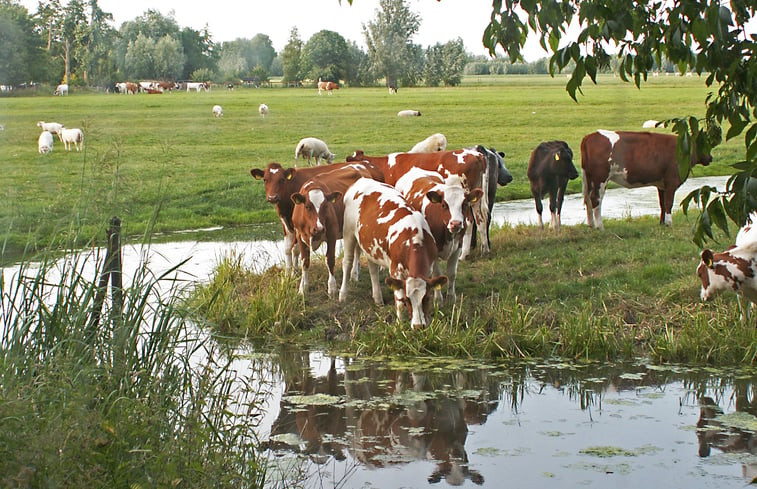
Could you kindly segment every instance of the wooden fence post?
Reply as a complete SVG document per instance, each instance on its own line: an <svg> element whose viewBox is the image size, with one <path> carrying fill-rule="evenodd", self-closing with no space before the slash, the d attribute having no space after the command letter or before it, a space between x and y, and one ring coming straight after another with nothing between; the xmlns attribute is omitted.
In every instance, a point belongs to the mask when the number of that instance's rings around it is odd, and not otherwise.
<svg viewBox="0 0 757 489"><path fill-rule="evenodd" d="M107 233L108 243L104 265L98 284L97 290L93 305L93 312L88 325L90 338L93 338L100 321L109 278L111 282L111 292L113 319L120 324L122 323L123 300L122 281L122 268L120 242L121 220L114 216L111 220Z"/></svg>

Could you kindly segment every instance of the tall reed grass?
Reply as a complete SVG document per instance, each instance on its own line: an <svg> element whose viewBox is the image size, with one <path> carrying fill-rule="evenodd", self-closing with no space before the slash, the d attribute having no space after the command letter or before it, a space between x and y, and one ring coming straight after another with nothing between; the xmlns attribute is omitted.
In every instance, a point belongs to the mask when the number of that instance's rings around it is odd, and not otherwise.
<svg viewBox="0 0 757 489"><path fill-rule="evenodd" d="M183 301L184 284L175 277L180 265L159 275L152 274L146 262L138 266L132 283L123 288L124 306L121 314L106 306L99 325L89 325L103 261L97 253L72 252L60 260L49 259L0 271L2 294L0 314L0 487L112 488L117 487L261 487L265 472L256 452L257 442L251 428L259 403L253 378L239 376L232 366L234 356L197 327Z"/></svg>

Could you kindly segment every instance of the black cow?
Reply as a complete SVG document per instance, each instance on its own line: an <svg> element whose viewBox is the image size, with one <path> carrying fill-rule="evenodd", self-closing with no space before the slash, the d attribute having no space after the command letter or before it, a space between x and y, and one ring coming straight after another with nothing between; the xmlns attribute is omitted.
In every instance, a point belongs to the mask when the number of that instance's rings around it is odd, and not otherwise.
<svg viewBox="0 0 757 489"><path fill-rule="evenodd" d="M548 194L550 199L551 225L556 231L560 231L561 219L561 209L568 181L579 177L573 162L573 152L565 141L556 140L541 143L535 148L531 155L527 172L539 219L539 225L543 229L542 210L543 212L542 198Z"/></svg>

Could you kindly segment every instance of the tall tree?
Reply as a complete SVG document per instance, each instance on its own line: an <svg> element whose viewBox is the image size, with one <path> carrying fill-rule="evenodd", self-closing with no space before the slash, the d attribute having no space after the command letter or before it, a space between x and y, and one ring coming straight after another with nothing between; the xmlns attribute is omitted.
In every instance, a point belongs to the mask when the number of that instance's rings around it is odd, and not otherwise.
<svg viewBox="0 0 757 489"><path fill-rule="evenodd" d="M0 84L7 85L16 85L34 80L39 80L45 57L41 38L34 33L34 23L25 7L3 0L0 3Z"/></svg>
<svg viewBox="0 0 757 489"><path fill-rule="evenodd" d="M79 54L82 50L76 49L86 42L86 38L88 33L87 20L84 6L81 0L70 0L64 11L64 16L62 28L62 33L63 53L65 70L63 82L70 83L71 71L78 67L80 60L73 54Z"/></svg>
<svg viewBox="0 0 757 489"><path fill-rule="evenodd" d="M216 72L219 56L216 50L216 46L209 31L207 24L200 32L193 29L186 27L181 31L181 41L184 60L184 66L180 76L184 79L190 79L190 74L199 69L206 69L212 72Z"/></svg>
<svg viewBox="0 0 757 489"><path fill-rule="evenodd" d="M294 26L290 31L289 38L287 43L283 50L282 56L283 72L283 78L284 82L298 82L303 78L302 69L302 56L303 42L300 37L298 29Z"/></svg>
<svg viewBox="0 0 757 489"><path fill-rule="evenodd" d="M521 49L530 35L536 35L544 49L551 53L549 67L552 74L573 62L575 66L565 88L575 100L586 77L597 84L597 73L610 65L611 59L618 59L618 75L640 87L654 66L662 66L666 57L681 73L690 70L706 77L705 84L713 89L706 97L706 116L702 118L681 114L670 122L678 137L679 168L683 176L690 171L689 155L691 151L708 152L721 141L721 125L727 124L726 140L744 135L744 160L734 165L735 171L722 194L708 187L695 191L684 200L684 210L692 201L701 208L694 233L694 241L702 246L707 237L712 238L712 224L728 233L728 219L743 225L749 212L757 208L757 185L750 185L752 176L757 174L757 83L754 75L757 71L756 44L748 26L754 21L757 9L753 1L734 0L727 4L719 0L680 0L673 2L638 2L631 0L554 0L543 2L520 0L496 0L483 40L491 53L499 46L514 60L522 59ZM580 30L575 37L567 35L570 24Z"/></svg>
<svg viewBox="0 0 757 489"><path fill-rule="evenodd" d="M350 55L346 40L339 34L335 32L327 30L321 30L313 35L307 42L304 47L302 53L306 68L311 78L323 78L323 79L337 82L341 79L345 79L350 59Z"/></svg>
<svg viewBox="0 0 757 489"><path fill-rule="evenodd" d="M374 71L384 77L387 83L395 83L399 80L411 80L418 76L410 71L417 68L417 49L412 46L411 39L417 32L420 26L420 18L418 14L412 12L404 0L380 0L380 8L376 10L376 17L362 27L368 50L368 55L373 65Z"/></svg>

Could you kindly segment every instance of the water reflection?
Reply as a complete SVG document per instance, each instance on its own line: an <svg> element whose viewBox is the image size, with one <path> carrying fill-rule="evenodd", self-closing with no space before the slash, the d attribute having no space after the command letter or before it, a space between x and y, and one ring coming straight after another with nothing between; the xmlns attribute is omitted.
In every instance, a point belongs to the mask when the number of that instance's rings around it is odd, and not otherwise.
<svg viewBox="0 0 757 489"><path fill-rule="evenodd" d="M493 365L447 359L414 359L410 363L281 352L277 353L282 389L276 413L272 414L266 447L279 468L283 459L297 460L300 471L312 475L299 481L303 487L425 487L431 484L501 487L504 480L514 487L541 487L545 484L602 486L619 482L635 488L647 483L662 487L729 487L751 481L757 470L755 376L752 371L724 372L638 364L614 365L556 363ZM288 487L286 471L270 470L269 487Z"/></svg>

